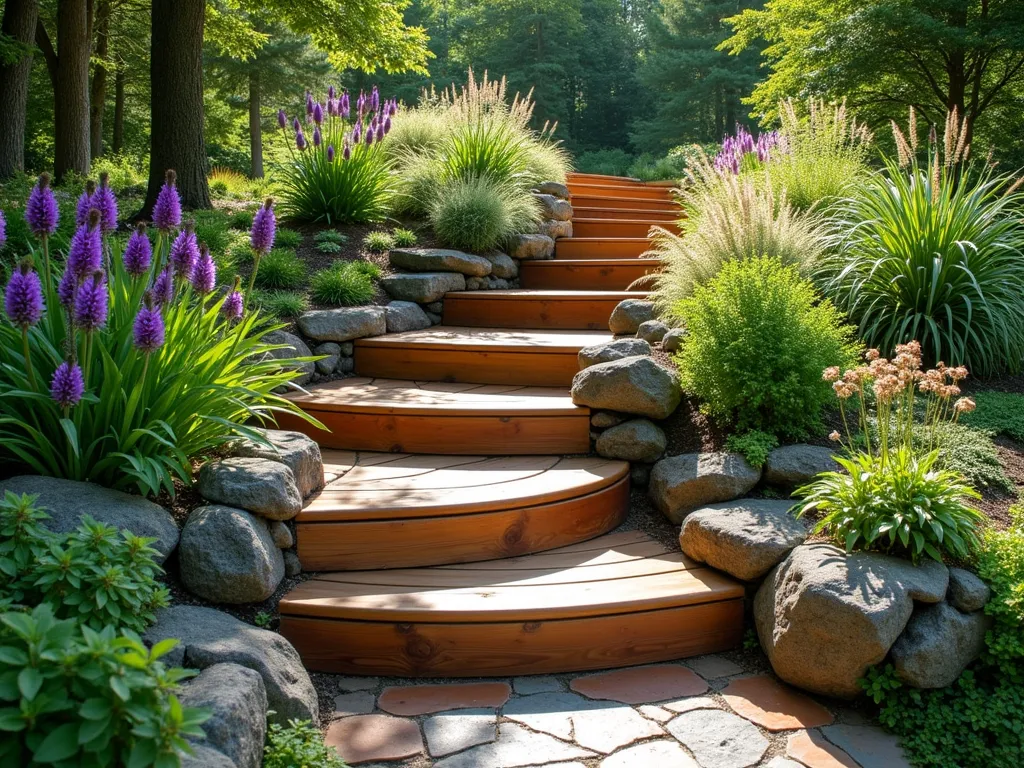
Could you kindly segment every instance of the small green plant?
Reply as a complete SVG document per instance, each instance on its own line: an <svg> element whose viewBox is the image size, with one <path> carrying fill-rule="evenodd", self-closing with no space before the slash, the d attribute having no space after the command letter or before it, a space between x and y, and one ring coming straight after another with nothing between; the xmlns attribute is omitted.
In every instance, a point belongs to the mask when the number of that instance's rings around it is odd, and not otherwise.
<svg viewBox="0 0 1024 768"><path fill-rule="evenodd" d="M1016 441L1024 443L1024 396L1017 394L998 392L979 392L974 398L978 407L975 411L963 415L962 423L966 425L1008 437Z"/></svg>
<svg viewBox="0 0 1024 768"><path fill-rule="evenodd" d="M286 728L277 723L270 724L264 753L263 768L345 768L345 765L338 755L335 749L324 744L322 732L309 721L290 720Z"/></svg>
<svg viewBox="0 0 1024 768"><path fill-rule="evenodd" d="M306 273L305 263L291 250L280 248L275 248L265 255L260 262L260 267L255 279L255 285L265 289L292 289L301 285Z"/></svg>
<svg viewBox="0 0 1024 768"><path fill-rule="evenodd" d="M404 228L396 228L392 234L394 242L394 246L401 247L411 247L416 245L418 241L416 234L412 230Z"/></svg>
<svg viewBox="0 0 1024 768"><path fill-rule="evenodd" d="M296 249L301 245L303 238L302 234L295 230L287 228L278 228L276 232L276 244L281 247L285 248Z"/></svg>
<svg viewBox="0 0 1024 768"><path fill-rule="evenodd" d="M291 320L297 317L309 308L309 301L304 294L286 291L258 291L251 295L251 302L267 315L283 320Z"/></svg>
<svg viewBox="0 0 1024 768"><path fill-rule="evenodd" d="M373 253L384 253L394 248L396 244L395 239L390 233L383 231L373 231L366 235L364 239L364 245L367 250Z"/></svg>
<svg viewBox="0 0 1024 768"><path fill-rule="evenodd" d="M750 465L756 468L761 468L766 462L771 451L779 445L778 439L775 435L755 430L743 433L729 435L726 441L726 448L730 451L742 454Z"/></svg>
<svg viewBox="0 0 1024 768"><path fill-rule="evenodd" d="M234 234L230 227L231 219L221 211L214 209L212 210L194 212L193 217L195 224L195 231L198 242L206 244L212 253L218 254L227 250L232 243Z"/></svg>
<svg viewBox="0 0 1024 768"><path fill-rule="evenodd" d="M317 243L316 248L322 253L333 255L341 252L342 248L339 243L327 241Z"/></svg>
<svg viewBox="0 0 1024 768"><path fill-rule="evenodd" d="M0 764L15 766L131 766L139 768L175 768L183 755L192 753L186 737L203 738L202 724L210 715L204 710L182 707L173 692L178 682L190 675L185 669L167 669L160 659L178 643L168 638L149 650L138 636L126 630L119 635L111 625L97 631L68 620L57 620L49 603L36 606L31 613L11 612L0 614L0 732Z"/></svg>
<svg viewBox="0 0 1024 768"><path fill-rule="evenodd" d="M268 628L271 624L273 620L273 616L270 612L260 611L254 617L254 622L256 626L263 628Z"/></svg>
<svg viewBox="0 0 1024 768"><path fill-rule="evenodd" d="M372 300L375 293L374 276L364 262L335 262L332 266L313 275L310 282L310 291L312 299L316 304L327 306L352 306L365 304Z"/></svg>
<svg viewBox="0 0 1024 768"><path fill-rule="evenodd" d="M483 252L496 247L505 239L513 235L531 230L540 219L535 199L512 184L494 181L486 177L454 180L445 186L430 208L430 221L439 240L446 246L476 252Z"/></svg>
<svg viewBox="0 0 1024 768"><path fill-rule="evenodd" d="M972 414L962 414L960 423L946 423L937 427L933 438L935 447L938 452L937 467L955 472L974 488L986 488L1011 493L1015 493L1015 486L1006 473L990 432L965 426L965 417ZM924 425L916 424L914 430L914 445L927 450L930 438Z"/></svg>
<svg viewBox="0 0 1024 768"><path fill-rule="evenodd" d="M255 210L239 210L232 215L230 221L230 225L232 229L248 231L252 228L253 221L255 214Z"/></svg>
<svg viewBox="0 0 1024 768"><path fill-rule="evenodd" d="M331 243L342 244L348 241L348 236L335 230L325 229L325 230L318 231L314 237L315 243Z"/></svg>
<svg viewBox="0 0 1024 768"><path fill-rule="evenodd" d="M820 375L823 367L847 364L855 360L856 347L852 341L852 329L842 323L839 313L828 301L820 301L811 284L800 277L796 269L769 257L726 262L715 279L678 303L675 314L684 320L689 330L676 357L684 389L702 400L702 409L722 422L734 423L740 432L754 430L782 437L799 438L821 427L821 413L832 398L829 386Z"/></svg>

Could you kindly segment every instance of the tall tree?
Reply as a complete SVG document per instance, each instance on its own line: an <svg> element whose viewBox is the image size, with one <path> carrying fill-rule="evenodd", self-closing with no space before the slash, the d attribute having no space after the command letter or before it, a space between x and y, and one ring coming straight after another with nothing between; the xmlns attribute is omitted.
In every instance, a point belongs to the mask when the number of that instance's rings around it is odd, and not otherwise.
<svg viewBox="0 0 1024 768"><path fill-rule="evenodd" d="M33 58L33 45L38 17L38 0L6 0L0 25L0 128L0 179L7 178L24 169L25 122L29 80Z"/></svg>
<svg viewBox="0 0 1024 768"><path fill-rule="evenodd" d="M95 52L90 90L90 136L91 156L94 160L103 154L103 122L106 100L108 73L111 64L109 55L111 27L112 4L110 0L98 0L95 17Z"/></svg>

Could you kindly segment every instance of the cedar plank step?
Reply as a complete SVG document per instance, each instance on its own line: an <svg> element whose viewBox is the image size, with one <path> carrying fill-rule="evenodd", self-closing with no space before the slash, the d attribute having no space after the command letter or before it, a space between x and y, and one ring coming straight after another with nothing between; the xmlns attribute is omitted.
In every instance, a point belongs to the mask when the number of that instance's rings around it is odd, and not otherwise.
<svg viewBox="0 0 1024 768"><path fill-rule="evenodd" d="M614 184L590 184L571 182L567 185L572 199L579 196L618 199L624 197L663 201L675 201L675 196L671 187L628 184L624 185Z"/></svg>
<svg viewBox="0 0 1024 768"><path fill-rule="evenodd" d="M582 237L562 238L557 240L555 246L555 259L570 259L574 260L639 258L650 249L651 244L647 237Z"/></svg>
<svg viewBox="0 0 1024 768"><path fill-rule="evenodd" d="M607 330L610 314L620 301L631 298L646 298L646 292L613 291L572 291L519 289L519 290L456 292L447 294L444 304L444 322L449 325L512 328L543 328Z"/></svg>
<svg viewBox="0 0 1024 768"><path fill-rule="evenodd" d="M679 219L684 217L681 208L675 211L651 209L607 208L574 206L574 221L589 219L625 219L637 221L646 221L660 224L664 222L677 223Z"/></svg>
<svg viewBox="0 0 1024 768"><path fill-rule="evenodd" d="M411 453L436 453L440 446L449 454L557 454L586 453L589 449L589 409L573 405L566 388L525 387L518 385L490 385L361 378L347 378L312 387L289 398L327 427L326 432L293 415L283 414L278 417L280 428L304 432L326 448Z"/></svg>
<svg viewBox="0 0 1024 768"><path fill-rule="evenodd" d="M679 235L680 227L677 222L669 221L656 221L634 220L625 216L620 219L594 218L573 218L573 238L647 238L652 227L657 226Z"/></svg>
<svg viewBox="0 0 1024 768"><path fill-rule="evenodd" d="M576 172L571 172L567 174L567 184L573 183L592 184L602 184L633 185L642 186L645 182L637 178L600 174L596 174Z"/></svg>
<svg viewBox="0 0 1024 768"><path fill-rule="evenodd" d="M536 289L628 290L630 285L645 275L659 271L662 265L661 259L624 259L590 260L571 260L523 261L520 268L520 282L523 288Z"/></svg>
<svg viewBox="0 0 1024 768"><path fill-rule="evenodd" d="M624 196L612 198L595 196L588 194L577 194L572 196L571 201L575 211L576 206L583 208L600 208L658 210L673 214L681 211L681 206L673 199L655 199L639 197Z"/></svg>

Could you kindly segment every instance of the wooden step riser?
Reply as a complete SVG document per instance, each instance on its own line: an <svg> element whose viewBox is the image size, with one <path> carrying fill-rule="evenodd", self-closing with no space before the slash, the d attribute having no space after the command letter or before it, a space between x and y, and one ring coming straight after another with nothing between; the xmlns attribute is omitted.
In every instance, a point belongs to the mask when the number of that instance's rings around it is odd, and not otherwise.
<svg viewBox="0 0 1024 768"><path fill-rule="evenodd" d="M624 296L586 300L533 299L524 297L516 300L459 299L451 295L445 300L444 321L445 325L526 329L607 330L611 313Z"/></svg>
<svg viewBox="0 0 1024 768"><path fill-rule="evenodd" d="M562 238L555 243L555 259L589 260L639 258L651 248L651 243L645 239L617 239L613 238L596 240L574 238Z"/></svg>
<svg viewBox="0 0 1024 768"><path fill-rule="evenodd" d="M672 202L676 199L671 188L630 185L595 185L569 183L568 188L573 199L577 196L584 196L602 198L629 198Z"/></svg>
<svg viewBox="0 0 1024 768"><path fill-rule="evenodd" d="M657 224L671 223L675 225L682 216L682 211L630 209L593 207L574 207L574 219L580 220L593 219L625 219L650 222Z"/></svg>
<svg viewBox="0 0 1024 768"><path fill-rule="evenodd" d="M393 348L361 347L357 341L355 357L355 372L361 376L396 379L493 384L512 384L532 386L569 386L578 369L577 352L515 352L460 350L444 350L422 347L397 347ZM433 452L443 448L443 444L436 444Z"/></svg>
<svg viewBox="0 0 1024 768"><path fill-rule="evenodd" d="M298 523L298 556L306 571L342 571L429 566L480 561L524 555L582 542L608 532L620 524L628 513L629 481L627 476L610 487L591 494L544 505L475 514L373 521L326 523Z"/></svg>
<svg viewBox="0 0 1024 768"><path fill-rule="evenodd" d="M634 178L600 174L591 174L574 172L567 174L567 184L593 184L629 186L644 186L645 182Z"/></svg>
<svg viewBox="0 0 1024 768"><path fill-rule="evenodd" d="M313 404L300 405L328 428L326 432L293 415L278 414L279 428L301 432L316 440L323 448L400 453L435 454L442 448L445 454L468 455L551 455L587 453L590 448L589 410L581 408L579 416L527 416L415 415L366 413L317 410Z"/></svg>
<svg viewBox="0 0 1024 768"><path fill-rule="evenodd" d="M557 261L535 262L523 262L520 272L520 282L523 288L556 290L561 289L600 290L628 290L631 284L645 275L660 271L660 263L652 260L636 259L634 264L610 266L595 260L592 265L567 265Z"/></svg>
<svg viewBox="0 0 1024 768"><path fill-rule="evenodd" d="M465 677L546 674L603 669L658 662L729 650L741 645L743 634L743 599L734 599L653 611L580 618L527 622L450 623L401 623L320 619L281 615L280 633L295 646L307 669L324 673L410 677Z"/></svg>
<svg viewBox="0 0 1024 768"><path fill-rule="evenodd" d="M629 197L613 198L588 195L574 195L570 201L574 208L578 207L586 208L623 209L653 210L666 212L673 215L682 211L679 204L671 200L635 198Z"/></svg>
<svg viewBox="0 0 1024 768"><path fill-rule="evenodd" d="M652 227L659 226L675 234L681 232L678 223L671 222L598 220L573 220L573 236L584 238L648 238Z"/></svg>

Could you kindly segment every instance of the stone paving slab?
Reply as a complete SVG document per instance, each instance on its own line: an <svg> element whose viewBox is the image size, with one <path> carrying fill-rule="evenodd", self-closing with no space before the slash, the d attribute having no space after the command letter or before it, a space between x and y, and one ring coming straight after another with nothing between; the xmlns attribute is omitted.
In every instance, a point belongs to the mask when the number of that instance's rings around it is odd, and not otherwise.
<svg viewBox="0 0 1024 768"><path fill-rule="evenodd" d="M827 709L809 697L781 684L773 677L764 675L734 679L721 693L728 705L741 716L772 732L829 725L833 722L833 717Z"/></svg>
<svg viewBox="0 0 1024 768"><path fill-rule="evenodd" d="M367 677L339 676L335 680L338 690L345 692L373 690L377 688L380 682L380 678L376 677Z"/></svg>
<svg viewBox="0 0 1024 768"><path fill-rule="evenodd" d="M753 724L735 714L719 710L695 710L678 716L666 726L670 733L693 753L702 768L747 768L758 763L769 747L769 742Z"/></svg>
<svg viewBox="0 0 1024 768"><path fill-rule="evenodd" d="M846 753L826 740L818 731L799 731L788 737L785 754L808 768L860 768L857 763Z"/></svg>
<svg viewBox="0 0 1024 768"><path fill-rule="evenodd" d="M671 702L667 702L660 705L661 707L677 714L680 714L694 710L701 709L723 709L722 705L716 700L706 696L693 697Z"/></svg>
<svg viewBox="0 0 1024 768"><path fill-rule="evenodd" d="M660 723L664 723L673 718L675 714L661 707L653 705L643 705L637 708L643 716Z"/></svg>
<svg viewBox="0 0 1024 768"><path fill-rule="evenodd" d="M415 716L455 709L481 707L500 707L507 701L511 693L511 687L506 683L456 683L458 684L395 686L385 688L378 699L377 705L381 710L396 715Z"/></svg>
<svg viewBox="0 0 1024 768"><path fill-rule="evenodd" d="M497 717L493 709L463 709L440 713L424 720L423 727L429 754L434 757L442 757L475 746L495 741L497 737Z"/></svg>
<svg viewBox="0 0 1024 768"><path fill-rule="evenodd" d="M557 678L553 676L527 676L514 678L512 682L513 688L516 693L522 695L526 695L538 693L564 691L566 686Z"/></svg>
<svg viewBox="0 0 1024 768"><path fill-rule="evenodd" d="M906 759L897 737L886 732L879 726L839 724L820 729L826 739L843 750L856 760L862 768L912 768Z"/></svg>
<svg viewBox="0 0 1024 768"><path fill-rule="evenodd" d="M746 670L729 660L717 655L710 655L689 660L685 663L699 675L707 680L725 677L741 674Z"/></svg>
<svg viewBox="0 0 1024 768"><path fill-rule="evenodd" d="M678 743L671 741L653 741L622 750L607 758L600 763L600 768L685 768L702 768Z"/></svg>
<svg viewBox="0 0 1024 768"><path fill-rule="evenodd" d="M708 685L705 680L688 668L677 664L666 664L622 669L590 675L573 679L570 684L571 689L590 698L611 700L629 704L646 704L700 694L708 690Z"/></svg>
<svg viewBox="0 0 1024 768"><path fill-rule="evenodd" d="M595 756L592 752L542 733L536 733L517 724L505 723L500 726L498 741L476 747L436 762L433 768L518 768L522 766L532 766Z"/></svg>
<svg viewBox="0 0 1024 768"><path fill-rule="evenodd" d="M325 736L325 743L335 748L345 762L352 766L373 761L386 761L403 759L421 754L424 748L419 726L414 720L379 714L353 716L336 721L330 725Z"/></svg>
<svg viewBox="0 0 1024 768"><path fill-rule="evenodd" d="M375 707L375 696L371 693L364 691L341 694L335 697L332 718L340 718L355 715L372 713Z"/></svg>

